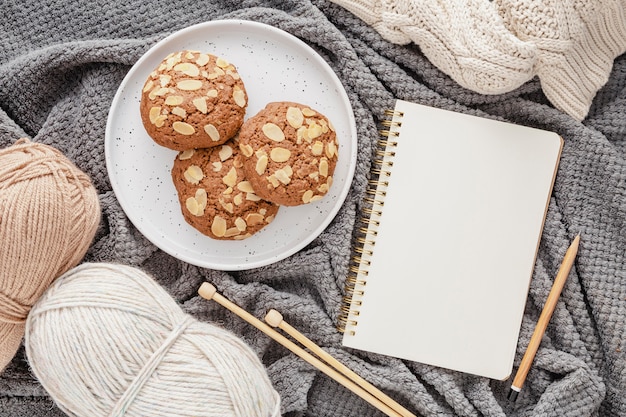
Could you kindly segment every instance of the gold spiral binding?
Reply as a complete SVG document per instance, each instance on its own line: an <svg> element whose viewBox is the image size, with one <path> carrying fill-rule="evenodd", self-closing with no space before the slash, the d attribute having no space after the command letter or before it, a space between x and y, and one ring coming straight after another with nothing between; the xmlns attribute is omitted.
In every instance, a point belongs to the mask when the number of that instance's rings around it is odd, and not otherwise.
<svg viewBox="0 0 626 417"><path fill-rule="evenodd" d="M395 139L400 135L398 130L402 124L401 119L404 113L394 110L386 110L383 115L386 119L380 122L379 138L374 152L374 160L370 172L371 178L368 182L363 199L363 206L356 230L355 243L344 287L344 295L342 299L338 320L337 328L341 333L355 334L362 303L361 297L365 295L369 268L374 251L376 238L378 233L376 229L380 226L383 207L386 194L386 189L389 184L387 178L391 176L391 171L397 143Z"/></svg>
<svg viewBox="0 0 626 417"><path fill-rule="evenodd" d="M400 111L396 110L388 109L384 111L384 116L389 117L400 117L400 118L404 116L404 113Z"/></svg>
<svg viewBox="0 0 626 417"><path fill-rule="evenodd" d="M387 137L395 137L399 136L399 132L395 131L385 130L381 130L379 131L380 135Z"/></svg>

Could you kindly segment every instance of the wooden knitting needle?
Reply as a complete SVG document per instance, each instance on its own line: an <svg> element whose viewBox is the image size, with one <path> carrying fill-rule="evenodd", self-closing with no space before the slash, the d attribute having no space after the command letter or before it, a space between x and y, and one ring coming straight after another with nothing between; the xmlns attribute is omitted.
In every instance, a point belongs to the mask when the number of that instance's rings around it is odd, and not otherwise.
<svg viewBox="0 0 626 417"><path fill-rule="evenodd" d="M515 401L524 383L550 319L554 311L561 293L574 262L578 249L580 239L580 235L577 235L566 252L546 301L528 345L527 349L522 358L521 362L510 389L508 396L508 400Z"/></svg>
<svg viewBox="0 0 626 417"><path fill-rule="evenodd" d="M271 309L265 316L265 320L270 326L280 328L310 350L320 358L364 389L381 400L402 416L407 417L414 417L416 416L407 410L391 398L340 362L296 329L284 321L282 314L275 309Z"/></svg>
<svg viewBox="0 0 626 417"><path fill-rule="evenodd" d="M371 394L343 375L318 359L265 323L252 315L245 310L221 295L212 284L205 282L200 287L198 291L199 295L208 300L213 300L229 310L273 339L316 368L342 385L347 388L384 413L391 417L403 417L379 399Z"/></svg>

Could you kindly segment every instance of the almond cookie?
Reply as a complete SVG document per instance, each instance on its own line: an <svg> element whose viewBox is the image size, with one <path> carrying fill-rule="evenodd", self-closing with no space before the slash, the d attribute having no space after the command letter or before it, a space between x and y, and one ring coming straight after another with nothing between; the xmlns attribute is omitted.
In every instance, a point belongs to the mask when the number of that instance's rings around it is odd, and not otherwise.
<svg viewBox="0 0 626 417"><path fill-rule="evenodd" d="M236 68L224 59L214 55L192 51L185 50L168 55L149 76L142 90L140 109L143 124L150 137L158 144L168 148L181 151L188 149L218 146L234 136L242 125L248 101L246 90Z"/></svg>
<svg viewBox="0 0 626 417"><path fill-rule="evenodd" d="M233 140L216 147L182 151L176 156L171 173L181 206L183 216L190 225L211 238L225 240L240 240L249 237L260 230L272 221L280 206L263 200L255 194L250 183L246 181L242 167L241 155Z"/></svg>
<svg viewBox="0 0 626 417"><path fill-rule="evenodd" d="M257 194L264 199L280 205L293 206L314 202L322 198L328 191L332 183L332 178L338 158L338 143L334 129L327 117L305 105L292 102L272 102L254 116L245 121L239 133L239 146L244 159L244 172Z"/></svg>

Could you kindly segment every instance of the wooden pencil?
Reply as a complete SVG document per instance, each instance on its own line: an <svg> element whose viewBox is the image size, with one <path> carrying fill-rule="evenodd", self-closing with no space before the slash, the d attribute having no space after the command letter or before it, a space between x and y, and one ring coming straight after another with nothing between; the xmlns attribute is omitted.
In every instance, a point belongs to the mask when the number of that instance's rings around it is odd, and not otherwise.
<svg viewBox="0 0 626 417"><path fill-rule="evenodd" d="M580 240L580 235L577 235L565 253L564 257L537 323L512 384L508 396L508 400L515 401L522 388L546 329L549 321L555 309L556 305L576 257Z"/></svg>

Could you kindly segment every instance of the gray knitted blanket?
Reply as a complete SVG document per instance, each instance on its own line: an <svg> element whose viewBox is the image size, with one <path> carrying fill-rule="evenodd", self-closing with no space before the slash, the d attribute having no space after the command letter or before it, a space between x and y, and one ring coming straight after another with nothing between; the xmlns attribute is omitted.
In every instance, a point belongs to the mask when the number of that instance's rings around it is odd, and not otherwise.
<svg viewBox="0 0 626 417"><path fill-rule="evenodd" d="M429 416L626 416L626 56L617 57L610 79L596 97L588 117L581 123L551 107L536 79L505 95L483 96L461 88L431 64L415 45L398 46L385 41L370 27L340 7L325 0L166 1L138 0L95 2L53 0L16 2L0 1L0 13L4 18L0 40L0 148L23 136L57 147L91 177L100 195L103 219L85 261L121 263L136 266L153 275L187 311L200 319L221 324L243 338L257 352L281 398L283 416L372 416L381 414L359 398L218 305L199 298L196 291L203 281L212 282L228 297L260 318L269 306L279 309L291 324L417 415ZM347 90L357 122L359 152L355 177L344 205L328 228L300 252L268 266L240 272L227 272L196 267L178 260L155 247L129 221L113 193L106 170L104 152L105 127L110 104L124 75L149 47L168 34L198 22L235 18L262 22L287 31L311 45L331 66ZM349 262L352 240L376 141L378 116L398 98L555 131L564 138L565 143L531 285L515 362L518 366L566 248L578 232L583 237L578 257L522 392L515 404L505 400L511 381L495 381L341 347L341 335L335 328ZM23 348L0 377L0 416L63 416L31 373Z"/></svg>

